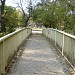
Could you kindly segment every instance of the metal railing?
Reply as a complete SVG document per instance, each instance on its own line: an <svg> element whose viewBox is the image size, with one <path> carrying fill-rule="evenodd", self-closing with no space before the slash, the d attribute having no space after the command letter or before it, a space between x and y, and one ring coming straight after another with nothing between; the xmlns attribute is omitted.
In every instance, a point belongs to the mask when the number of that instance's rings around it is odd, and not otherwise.
<svg viewBox="0 0 75 75"><path fill-rule="evenodd" d="M7 35L1 38L0 39L0 74L3 73L1 74L5 73L5 68L11 60L14 55L17 51L22 42L31 34L32 30L28 28L23 28L25 29L21 29Z"/></svg>
<svg viewBox="0 0 75 75"><path fill-rule="evenodd" d="M59 30L51 28L45 28L47 29L43 29L43 34L52 41L55 45L60 51L62 54L62 56L66 56L65 57L72 67L75 68L75 36L72 35Z"/></svg>

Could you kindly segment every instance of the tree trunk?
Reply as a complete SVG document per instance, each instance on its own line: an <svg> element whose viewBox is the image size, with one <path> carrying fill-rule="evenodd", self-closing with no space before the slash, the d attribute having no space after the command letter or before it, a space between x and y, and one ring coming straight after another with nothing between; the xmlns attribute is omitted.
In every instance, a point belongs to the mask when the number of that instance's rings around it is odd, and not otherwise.
<svg viewBox="0 0 75 75"><path fill-rule="evenodd" d="M6 31L4 18L4 10L5 0L2 1L2 0L1 1L1 32L5 32Z"/></svg>
<svg viewBox="0 0 75 75"><path fill-rule="evenodd" d="M27 17L26 21L25 22L25 27L29 26L28 25L28 22L30 17Z"/></svg>

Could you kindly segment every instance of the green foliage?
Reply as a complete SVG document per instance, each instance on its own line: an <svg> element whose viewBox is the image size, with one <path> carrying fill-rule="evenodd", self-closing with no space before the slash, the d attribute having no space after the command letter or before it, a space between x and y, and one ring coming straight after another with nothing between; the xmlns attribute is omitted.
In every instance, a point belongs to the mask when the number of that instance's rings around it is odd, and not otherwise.
<svg viewBox="0 0 75 75"><path fill-rule="evenodd" d="M21 11L22 10L17 9L19 10L16 10L16 14L18 14L18 26L20 26L20 27L25 25L25 23L26 19L24 15Z"/></svg>
<svg viewBox="0 0 75 75"><path fill-rule="evenodd" d="M33 11L33 20L39 23L44 25L45 27L56 28L62 30L63 30L70 33L75 34L75 1L73 0L63 0L65 1L61 0L54 0L50 2L49 0L47 3L47 0L45 0L45 2L40 3L36 5L35 9ZM45 4L42 4L43 3Z"/></svg>
<svg viewBox="0 0 75 75"><path fill-rule="evenodd" d="M9 32L10 32L14 31L14 27L17 27L15 26L19 24L17 24L18 17L16 16L18 16L15 11L16 11L15 8L5 6L5 14L6 12L5 17L6 29L7 27Z"/></svg>
<svg viewBox="0 0 75 75"><path fill-rule="evenodd" d="M8 32L2 32L1 34L0 32L0 37L2 37L8 34Z"/></svg>
<svg viewBox="0 0 75 75"><path fill-rule="evenodd" d="M16 28L16 27L20 26L24 24L23 15L22 13L19 9L15 10L17 9L9 6L5 6L5 20L6 28L7 32L13 32Z"/></svg>

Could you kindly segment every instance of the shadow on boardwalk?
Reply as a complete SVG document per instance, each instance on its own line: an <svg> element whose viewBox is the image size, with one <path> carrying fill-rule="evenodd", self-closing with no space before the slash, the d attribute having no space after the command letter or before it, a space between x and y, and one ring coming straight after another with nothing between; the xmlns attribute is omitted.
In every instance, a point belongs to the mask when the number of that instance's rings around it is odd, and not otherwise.
<svg viewBox="0 0 75 75"><path fill-rule="evenodd" d="M17 63L14 63L10 71L7 75L71 75L70 72L70 67L66 62L64 58L60 55L59 51L56 50L52 44L48 42L48 41L45 37L40 34L41 35L31 35L29 39L27 39L27 42L22 46L24 46L23 48L23 52L21 56L19 56L19 57L16 62Z"/></svg>

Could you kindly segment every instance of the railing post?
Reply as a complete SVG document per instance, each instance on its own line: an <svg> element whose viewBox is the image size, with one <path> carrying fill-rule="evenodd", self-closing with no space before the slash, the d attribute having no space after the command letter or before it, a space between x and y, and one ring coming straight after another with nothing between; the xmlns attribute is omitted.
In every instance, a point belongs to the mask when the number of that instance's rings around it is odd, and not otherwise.
<svg viewBox="0 0 75 75"><path fill-rule="evenodd" d="M48 36L47 36L49 39L49 28L48 31Z"/></svg>
<svg viewBox="0 0 75 75"><path fill-rule="evenodd" d="M2 75L3 74L5 73L5 69L4 58L4 39L2 42L2 51L1 52L2 56L0 57L2 57L1 62L0 66L1 64L1 70L0 70Z"/></svg>
<svg viewBox="0 0 75 75"><path fill-rule="evenodd" d="M55 47L56 45L56 29L55 31Z"/></svg>
<svg viewBox="0 0 75 75"><path fill-rule="evenodd" d="M4 49L4 39L3 42L3 48L2 55L3 53L2 65L2 73L5 73L5 63L4 65L5 61L5 56L4 52L5 54Z"/></svg>
<svg viewBox="0 0 75 75"><path fill-rule="evenodd" d="M51 37L50 37L52 40L52 28L51 31Z"/></svg>
<svg viewBox="0 0 75 75"><path fill-rule="evenodd" d="M63 36L62 47L62 56L63 56L64 44L64 34L63 32Z"/></svg>

